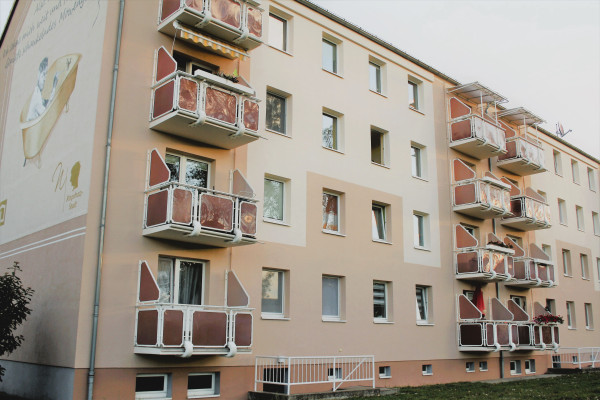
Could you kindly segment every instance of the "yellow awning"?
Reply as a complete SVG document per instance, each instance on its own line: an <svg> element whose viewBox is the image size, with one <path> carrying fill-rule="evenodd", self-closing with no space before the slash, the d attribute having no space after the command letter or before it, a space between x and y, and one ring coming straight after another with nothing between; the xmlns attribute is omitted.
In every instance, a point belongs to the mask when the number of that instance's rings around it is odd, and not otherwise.
<svg viewBox="0 0 600 400"><path fill-rule="evenodd" d="M205 36L182 27L179 28L180 36L183 39L205 47L210 50L231 59L238 58L245 60L249 55L242 49L220 41L211 37Z"/></svg>

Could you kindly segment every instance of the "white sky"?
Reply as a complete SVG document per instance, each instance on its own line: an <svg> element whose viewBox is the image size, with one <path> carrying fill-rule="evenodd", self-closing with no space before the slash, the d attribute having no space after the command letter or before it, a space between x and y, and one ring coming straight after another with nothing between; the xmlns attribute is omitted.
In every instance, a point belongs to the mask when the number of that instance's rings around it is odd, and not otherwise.
<svg viewBox="0 0 600 400"><path fill-rule="evenodd" d="M573 129L564 139L600 159L600 0L512 0L492 1L436 0L314 0L312 1L463 83L478 81L508 98L507 108L523 106L547 121L542 127L555 133L555 123L560 121L566 130ZM3 31L13 0L0 0L0 26Z"/></svg>

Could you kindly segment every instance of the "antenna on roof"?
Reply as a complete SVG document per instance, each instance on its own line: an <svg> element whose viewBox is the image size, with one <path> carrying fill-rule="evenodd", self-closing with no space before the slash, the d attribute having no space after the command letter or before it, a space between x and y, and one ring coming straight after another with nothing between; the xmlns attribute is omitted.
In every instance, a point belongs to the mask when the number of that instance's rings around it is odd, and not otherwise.
<svg viewBox="0 0 600 400"><path fill-rule="evenodd" d="M572 131L571 129L566 132L564 130L563 125L559 122L557 122L556 127L556 135L562 138L563 137L567 134Z"/></svg>

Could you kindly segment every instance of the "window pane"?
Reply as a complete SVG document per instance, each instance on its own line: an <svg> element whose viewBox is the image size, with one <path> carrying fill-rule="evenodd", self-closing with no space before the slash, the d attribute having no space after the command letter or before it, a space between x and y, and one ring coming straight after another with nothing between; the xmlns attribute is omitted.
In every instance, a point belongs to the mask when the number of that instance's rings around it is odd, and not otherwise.
<svg viewBox="0 0 600 400"><path fill-rule="evenodd" d="M417 84L409 81L408 84L408 99L409 107L413 108L418 109L418 97Z"/></svg>
<svg viewBox="0 0 600 400"><path fill-rule="evenodd" d="M322 65L323 69L337 74L337 53L335 44L323 39L322 46Z"/></svg>
<svg viewBox="0 0 600 400"><path fill-rule="evenodd" d="M267 92L266 103L266 128L280 133L285 134L285 98L280 96L275 95Z"/></svg>
<svg viewBox="0 0 600 400"><path fill-rule="evenodd" d="M369 78L370 90L372 90L378 93L381 93L381 70L380 66L373 63L369 63Z"/></svg>
<svg viewBox="0 0 600 400"><path fill-rule="evenodd" d="M262 270L262 313L270 313L283 314L284 275L284 271Z"/></svg>
<svg viewBox="0 0 600 400"><path fill-rule="evenodd" d="M173 182L177 182L179 181L180 169L180 163L181 161L179 156L171 155L172 154L167 154L165 158L165 161L168 168L170 172L170 181Z"/></svg>
<svg viewBox="0 0 600 400"><path fill-rule="evenodd" d="M269 45L281 50L286 51L287 21L283 19L272 14L269 14L268 41Z"/></svg>
<svg viewBox="0 0 600 400"><path fill-rule="evenodd" d="M337 138L337 118L323 113L322 128L322 145L325 147L337 150L338 149Z"/></svg>
<svg viewBox="0 0 600 400"><path fill-rule="evenodd" d="M328 316L339 317L339 278L333 277L322 277L322 316Z"/></svg>
<svg viewBox="0 0 600 400"><path fill-rule="evenodd" d="M372 238L376 240L385 240L386 236L385 225L385 217L384 208L380 206L374 205L372 207Z"/></svg>
<svg viewBox="0 0 600 400"><path fill-rule="evenodd" d="M283 201L284 195L284 183L279 181L269 179L265 179L264 184L264 217L281 221L284 219Z"/></svg>
<svg viewBox="0 0 600 400"><path fill-rule="evenodd" d="M338 211L339 203L339 197L335 195L327 193L323 193L323 200L322 204L323 208L323 229L325 230L337 232L339 231L339 209Z"/></svg>
<svg viewBox="0 0 600 400"><path fill-rule="evenodd" d="M422 215L418 215L414 214L413 217L414 240L414 244L417 246L424 247L425 245L424 230L424 218Z"/></svg>
<svg viewBox="0 0 600 400"><path fill-rule="evenodd" d="M213 389L213 374L202 374L200 375L188 375L188 389Z"/></svg>
<svg viewBox="0 0 600 400"><path fill-rule="evenodd" d="M411 146L411 159L412 175L417 177L421 177L422 176L421 171L421 151L418 147Z"/></svg>
<svg viewBox="0 0 600 400"><path fill-rule="evenodd" d="M189 261L180 261L179 268L179 304L193 304L198 305L202 304L203 264Z"/></svg>
<svg viewBox="0 0 600 400"><path fill-rule="evenodd" d="M208 164L197 160L187 159L186 162L186 168L185 183L195 186L205 188L207 187L208 179Z"/></svg>
<svg viewBox="0 0 600 400"><path fill-rule="evenodd" d="M416 287L416 302L417 320L422 321L427 321L427 305L426 288L420 287Z"/></svg>
<svg viewBox="0 0 600 400"><path fill-rule="evenodd" d="M136 393L153 392L161 392L166 390L165 385L165 376L136 376Z"/></svg>
<svg viewBox="0 0 600 400"><path fill-rule="evenodd" d="M373 294L374 314L374 318L387 318L386 311L386 287L385 283L373 283Z"/></svg>
<svg viewBox="0 0 600 400"><path fill-rule="evenodd" d="M383 155L383 134L380 132L372 130L371 133L371 161L378 164L384 164Z"/></svg>
<svg viewBox="0 0 600 400"><path fill-rule="evenodd" d="M173 268L173 260L166 258L159 258L157 281L160 293L159 298L159 302L164 303L168 303L172 302Z"/></svg>

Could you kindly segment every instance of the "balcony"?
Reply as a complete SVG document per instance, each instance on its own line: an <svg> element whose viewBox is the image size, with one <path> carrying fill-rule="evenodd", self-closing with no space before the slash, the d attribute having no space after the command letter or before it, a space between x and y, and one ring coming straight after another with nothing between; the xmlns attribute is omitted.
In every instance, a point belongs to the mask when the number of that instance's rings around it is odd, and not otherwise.
<svg viewBox="0 0 600 400"><path fill-rule="evenodd" d="M533 243L530 246L529 256L525 256L525 251L516 243L507 237L504 242L512 247L515 251L512 261L512 267L508 266L512 279L505 284L512 286L527 287L544 287L549 288L557 286L554 273L554 265L549 256L541 249Z"/></svg>
<svg viewBox="0 0 600 400"><path fill-rule="evenodd" d="M152 88L152 96L149 128L226 149L233 149L259 139L258 130L259 108L257 99L253 97L254 92L251 88L204 71L198 71L193 75L178 71L176 62L162 46L156 55L155 82Z"/></svg>
<svg viewBox="0 0 600 400"><path fill-rule="evenodd" d="M514 136L506 139L506 145L507 153L503 155L498 156L497 165L499 168L520 176L526 176L546 171L544 153L540 142L532 139L519 136Z"/></svg>
<svg viewBox="0 0 600 400"><path fill-rule="evenodd" d="M504 97L476 82L455 87L448 90L449 95L456 96L449 99L450 118L449 122L450 138L450 147L454 149L477 159L483 159L506 153L505 135L504 130L497 120L489 116L486 111L490 105L494 111L497 104L507 101ZM478 104L480 112L474 112L471 106L462 101L458 97L472 103Z"/></svg>
<svg viewBox="0 0 600 400"><path fill-rule="evenodd" d="M481 246L478 245L478 240L474 237L461 225L456 225L455 230L455 257L456 279L479 281L507 281L511 279L508 262L509 256L514 255L514 250L507 247L494 235L490 233L488 236L488 244Z"/></svg>
<svg viewBox="0 0 600 400"><path fill-rule="evenodd" d="M172 37L176 36L181 25L205 32L213 36L241 47L247 50L255 48L262 43L262 10L258 7L259 1L233 0L162 0L159 9L159 21L158 30Z"/></svg>
<svg viewBox="0 0 600 400"><path fill-rule="evenodd" d="M483 178L477 178L475 172L460 160L453 160L453 175L455 183L453 185L453 211L473 217L481 219L500 217L510 213L510 194L509 190L510 186L503 182L488 171Z"/></svg>
<svg viewBox="0 0 600 400"><path fill-rule="evenodd" d="M504 226L523 231L529 231L550 228L550 207L546 202L545 198L531 188L526 188L524 195L518 188L508 181L504 181L511 185L511 216L506 216L502 218L501 223Z"/></svg>
<svg viewBox="0 0 600 400"><path fill-rule="evenodd" d="M463 295L459 295L458 304L459 315L458 322L458 343L460 351L477 352L506 351L524 351L558 349L558 327L554 325L538 325L529 320L529 315L510 299L507 308L496 298L490 299L491 320L485 320L479 310Z"/></svg>
<svg viewBox="0 0 600 400"><path fill-rule="evenodd" d="M252 309L248 308L248 297L233 271L229 271L226 276L226 305L218 306L160 303L159 289L146 261L140 261L138 300L136 307L136 322L134 342L134 354L146 354L180 356L185 358L197 355L225 355L231 357L238 353L246 353L251 352L253 324Z"/></svg>
<svg viewBox="0 0 600 400"><path fill-rule="evenodd" d="M239 171L232 171L232 177L234 193L227 193L177 182L171 182L169 171L157 150L153 149L150 156L150 168L149 187L145 192L145 210L143 232L143 236L217 247L230 247L256 243L256 223L257 207L253 192Z"/></svg>

